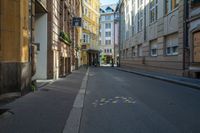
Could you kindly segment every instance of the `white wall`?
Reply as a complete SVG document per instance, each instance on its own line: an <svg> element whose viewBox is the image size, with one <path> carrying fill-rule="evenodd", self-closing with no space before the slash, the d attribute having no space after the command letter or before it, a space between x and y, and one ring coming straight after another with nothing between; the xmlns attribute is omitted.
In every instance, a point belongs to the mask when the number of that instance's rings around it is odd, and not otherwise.
<svg viewBox="0 0 200 133"><path fill-rule="evenodd" d="M114 35L115 37L114 30L114 26L115 28L114 21L114 13L111 14L113 15L109 14L111 15L111 20L106 21L104 18L105 18L106 14L105 14L101 16L102 18L100 23L101 25L101 34L100 41L101 39L100 49L103 49L103 53L106 55L114 55ZM107 23L111 23L111 29L104 29L106 28L105 25ZM106 37L105 33L106 31L110 31L111 33L111 37ZM104 49L112 49L112 53L104 53ZM107 45L105 44L105 40L111 40L111 45Z"/></svg>
<svg viewBox="0 0 200 133"><path fill-rule="evenodd" d="M40 43L40 50L36 53L38 53L37 56L37 60L36 75L33 77L36 79L47 79L47 14L43 14L45 15L39 16L36 17L35 28L35 41L36 43Z"/></svg>

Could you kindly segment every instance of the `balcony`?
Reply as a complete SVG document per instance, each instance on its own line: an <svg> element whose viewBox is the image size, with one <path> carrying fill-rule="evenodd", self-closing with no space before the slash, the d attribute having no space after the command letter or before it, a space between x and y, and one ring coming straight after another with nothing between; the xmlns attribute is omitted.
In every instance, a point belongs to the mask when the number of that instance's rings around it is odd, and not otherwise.
<svg viewBox="0 0 200 133"><path fill-rule="evenodd" d="M36 12L37 13L46 13L47 11L47 0L36 0L36 6L35 4Z"/></svg>

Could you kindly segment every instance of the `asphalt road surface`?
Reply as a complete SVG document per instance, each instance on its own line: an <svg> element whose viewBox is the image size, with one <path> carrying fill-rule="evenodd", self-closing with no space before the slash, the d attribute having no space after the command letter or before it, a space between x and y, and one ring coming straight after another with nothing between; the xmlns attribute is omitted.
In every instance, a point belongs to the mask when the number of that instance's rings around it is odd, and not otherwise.
<svg viewBox="0 0 200 133"><path fill-rule="evenodd" d="M179 85L159 80L149 78L124 72L109 68L90 68L89 76L86 94L82 116L81 121L80 133L200 133L200 90L196 90L192 88L186 87Z"/></svg>

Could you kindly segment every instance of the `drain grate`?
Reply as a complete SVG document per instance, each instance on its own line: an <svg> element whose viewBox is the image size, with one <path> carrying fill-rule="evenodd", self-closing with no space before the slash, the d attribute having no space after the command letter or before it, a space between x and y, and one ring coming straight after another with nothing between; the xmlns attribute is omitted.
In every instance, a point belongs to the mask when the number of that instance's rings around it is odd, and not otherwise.
<svg viewBox="0 0 200 133"><path fill-rule="evenodd" d="M10 109L0 109L0 115L1 115L8 111Z"/></svg>

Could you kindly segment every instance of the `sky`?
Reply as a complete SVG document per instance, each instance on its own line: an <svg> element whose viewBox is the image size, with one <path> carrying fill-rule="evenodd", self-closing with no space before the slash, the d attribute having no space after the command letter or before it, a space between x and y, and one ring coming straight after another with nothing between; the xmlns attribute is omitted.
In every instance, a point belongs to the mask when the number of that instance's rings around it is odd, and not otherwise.
<svg viewBox="0 0 200 133"><path fill-rule="evenodd" d="M111 4L116 3L120 0L100 0L101 4L105 5L106 4Z"/></svg>

